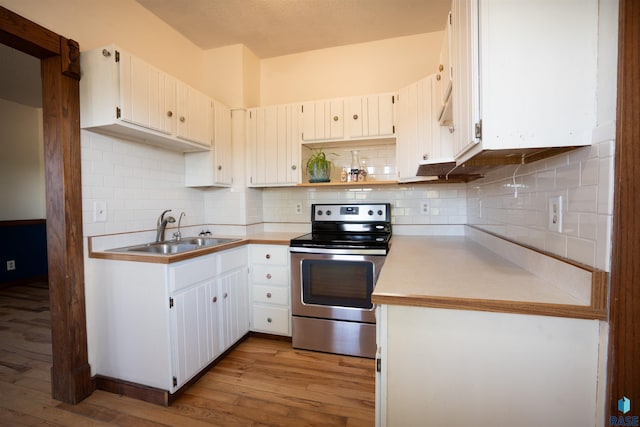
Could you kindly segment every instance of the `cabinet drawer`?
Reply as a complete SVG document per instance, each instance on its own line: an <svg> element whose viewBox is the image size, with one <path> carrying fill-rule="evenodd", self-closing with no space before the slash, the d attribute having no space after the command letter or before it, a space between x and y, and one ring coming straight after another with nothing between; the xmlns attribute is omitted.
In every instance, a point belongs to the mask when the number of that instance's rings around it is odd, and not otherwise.
<svg viewBox="0 0 640 427"><path fill-rule="evenodd" d="M268 303L273 304L277 304L281 305L288 306L289 296L289 291L288 287L268 286L263 286L257 285L252 288L253 295L252 297L254 302Z"/></svg>
<svg viewBox="0 0 640 427"><path fill-rule="evenodd" d="M288 286L288 281L289 269L285 266L274 266L254 265L252 269L252 283L271 284L276 284L282 286Z"/></svg>
<svg viewBox="0 0 640 427"><path fill-rule="evenodd" d="M288 250L288 246L282 245L251 245L250 250L250 259L253 264L287 265L288 265L289 254Z"/></svg>
<svg viewBox="0 0 640 427"><path fill-rule="evenodd" d="M217 269L214 255L207 255L191 260L187 260L169 268L169 290L174 291L178 290L213 277L217 274Z"/></svg>
<svg viewBox="0 0 640 427"><path fill-rule="evenodd" d="M236 269L247 265L247 250L245 246L237 248L228 250L218 253L218 260L219 264L218 267L219 273L222 273Z"/></svg>
<svg viewBox="0 0 640 427"><path fill-rule="evenodd" d="M289 330L289 310L284 308L268 307L255 304L253 306L253 330L282 335L290 335Z"/></svg>

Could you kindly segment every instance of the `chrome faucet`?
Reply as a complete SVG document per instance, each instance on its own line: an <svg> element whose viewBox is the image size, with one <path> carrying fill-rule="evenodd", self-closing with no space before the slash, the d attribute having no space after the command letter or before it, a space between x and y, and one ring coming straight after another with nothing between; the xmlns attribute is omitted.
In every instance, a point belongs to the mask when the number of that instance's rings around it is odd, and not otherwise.
<svg viewBox="0 0 640 427"><path fill-rule="evenodd" d="M186 216L185 212L181 212L178 222L177 230L178 231L173 233L173 236L177 242L181 240L181 233L180 229L181 225L181 221L184 215L185 216Z"/></svg>
<svg viewBox="0 0 640 427"><path fill-rule="evenodd" d="M165 210L159 217L157 221L157 227L156 242L160 242L164 240L165 230L168 223L175 223L175 218L171 216L164 216L172 210Z"/></svg>

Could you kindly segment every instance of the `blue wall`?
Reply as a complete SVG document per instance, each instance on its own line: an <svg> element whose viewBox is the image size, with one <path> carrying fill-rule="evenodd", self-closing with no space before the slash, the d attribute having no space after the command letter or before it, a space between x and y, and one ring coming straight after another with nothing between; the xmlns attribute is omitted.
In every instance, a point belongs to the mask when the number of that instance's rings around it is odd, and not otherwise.
<svg viewBox="0 0 640 427"><path fill-rule="evenodd" d="M48 275L47 252L46 224L44 220L4 221L0 221L0 284L11 283ZM7 264L8 260L15 260L16 270L7 271Z"/></svg>

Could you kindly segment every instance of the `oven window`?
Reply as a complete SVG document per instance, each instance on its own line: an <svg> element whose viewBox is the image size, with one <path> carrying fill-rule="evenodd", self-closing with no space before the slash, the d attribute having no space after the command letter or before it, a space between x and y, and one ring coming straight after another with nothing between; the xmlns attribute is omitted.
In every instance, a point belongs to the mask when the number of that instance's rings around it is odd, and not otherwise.
<svg viewBox="0 0 640 427"><path fill-rule="evenodd" d="M371 309L373 306L371 302L371 296L374 286L374 263L365 261L308 260L304 259L302 263L302 294L303 303L320 305Z"/></svg>

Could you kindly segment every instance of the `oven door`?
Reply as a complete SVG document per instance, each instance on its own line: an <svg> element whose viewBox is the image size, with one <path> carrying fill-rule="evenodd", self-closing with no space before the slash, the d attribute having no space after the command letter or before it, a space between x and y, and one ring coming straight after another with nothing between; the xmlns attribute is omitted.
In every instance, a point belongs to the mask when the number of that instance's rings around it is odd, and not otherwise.
<svg viewBox="0 0 640 427"><path fill-rule="evenodd" d="M297 253L291 252L292 284L292 315L297 316L302 316L336 320L342 320L375 323L374 306L371 302L371 297L377 278L384 263L385 256L375 255L345 255Z"/></svg>

